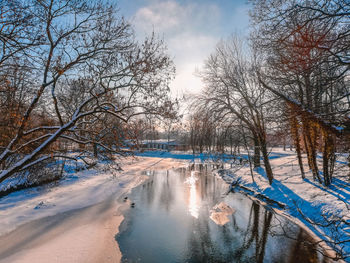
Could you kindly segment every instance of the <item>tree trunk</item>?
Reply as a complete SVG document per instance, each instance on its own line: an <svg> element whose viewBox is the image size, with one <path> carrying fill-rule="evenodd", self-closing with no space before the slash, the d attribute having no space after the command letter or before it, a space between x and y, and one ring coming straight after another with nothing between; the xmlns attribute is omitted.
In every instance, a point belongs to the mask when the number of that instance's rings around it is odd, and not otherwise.
<svg viewBox="0 0 350 263"><path fill-rule="evenodd" d="M259 140L256 134L252 135L254 136L254 159L253 157L254 168L260 167L261 163L260 165L260 147Z"/></svg>
<svg viewBox="0 0 350 263"><path fill-rule="evenodd" d="M265 166L266 174L268 178L270 185L271 185L274 178L273 175L272 169L269 161L268 154L267 150L266 143L263 139L262 142L260 146L261 151L263 156L264 166Z"/></svg>
<svg viewBox="0 0 350 263"><path fill-rule="evenodd" d="M323 170L324 182L325 186L329 186L331 184L332 180L332 175L334 167L335 152L334 141L334 140L331 135L326 130L322 130L323 143Z"/></svg>
<svg viewBox="0 0 350 263"><path fill-rule="evenodd" d="M329 173L329 169L328 165L329 163L329 159L327 150L328 144L327 140L326 138L324 142L323 157L323 170L324 184L325 186L329 186L331 182L330 183Z"/></svg>
<svg viewBox="0 0 350 263"><path fill-rule="evenodd" d="M95 158L99 157L98 156L97 144L95 142L93 145L93 153Z"/></svg>
<svg viewBox="0 0 350 263"><path fill-rule="evenodd" d="M306 147L308 159L309 166L312 171L314 180L316 180L316 179L321 183L323 182L322 181L320 177L318 168L317 163L317 157L315 141L316 141L314 137L316 136L314 130L310 127L309 122L307 119L303 118L303 125L304 141L306 145Z"/></svg>
<svg viewBox="0 0 350 263"><path fill-rule="evenodd" d="M294 113L291 113L290 119L291 133L292 137L294 141L294 146L295 144L297 156L302 178L305 179L305 175L303 163L302 159L300 142L299 129L298 121Z"/></svg>

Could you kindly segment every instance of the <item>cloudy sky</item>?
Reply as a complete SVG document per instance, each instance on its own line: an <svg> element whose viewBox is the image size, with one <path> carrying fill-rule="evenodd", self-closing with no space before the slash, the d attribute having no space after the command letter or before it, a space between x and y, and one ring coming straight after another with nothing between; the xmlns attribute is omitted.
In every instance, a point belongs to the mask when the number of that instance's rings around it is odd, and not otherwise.
<svg viewBox="0 0 350 263"><path fill-rule="evenodd" d="M183 92L198 92L201 87L201 82L199 78L195 76L195 70L201 68L203 62L214 49L219 40L223 38L227 38L231 33L246 34L249 22L248 11L248 6L245 0L119 0L118 5L122 14L133 23L137 34L140 38L151 33L153 30L163 38L167 44L169 51L175 62L177 74L171 88L174 95L181 96Z"/></svg>

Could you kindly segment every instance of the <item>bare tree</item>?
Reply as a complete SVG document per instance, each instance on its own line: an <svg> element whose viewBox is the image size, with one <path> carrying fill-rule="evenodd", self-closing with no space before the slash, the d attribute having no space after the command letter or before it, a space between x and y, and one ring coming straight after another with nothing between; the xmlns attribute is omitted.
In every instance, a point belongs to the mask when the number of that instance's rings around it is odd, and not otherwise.
<svg viewBox="0 0 350 263"><path fill-rule="evenodd" d="M348 142L349 126L350 122L347 116L350 110L349 96L348 73L349 68L346 60L349 48L349 18L346 14L349 9L349 4L342 0L308 1L276 1L272 0L262 3L252 0L254 7L252 16L256 26L256 30L252 37L254 45L264 54L265 68L260 73L260 82L262 86L286 102L288 112L293 114L290 119L292 133L297 150L300 168L304 177L304 171L301 158L300 140L301 136L306 151L309 165L315 179L322 183L322 180L317 161L317 152L320 147L323 154L323 181L326 186L331 183L335 159L336 141L335 136L343 137Z"/></svg>
<svg viewBox="0 0 350 263"><path fill-rule="evenodd" d="M248 56L244 54L243 47L239 39L233 37L229 40L218 44L214 53L206 60L204 69L201 74L203 80L206 86L202 95L198 96L199 102L204 106L210 108L211 111L222 118L228 116L243 122L250 131L254 139L255 149L255 167L259 166L260 158L260 151L262 154L267 176L271 185L273 179L273 175L268 156L267 145L267 138L265 116L269 100L266 90L261 87L254 72L256 66L252 58L250 62Z"/></svg>
<svg viewBox="0 0 350 263"><path fill-rule="evenodd" d="M0 182L42 161L59 157L68 158L72 157L61 153L57 145L61 140L82 145L98 146L108 150L114 150L103 143L104 134L108 133L102 125L96 130L108 114L125 123L135 115L154 114L166 115L173 111L173 102L168 95L170 81L174 71L172 62L166 53L164 43L152 35L142 43L135 42L131 26L115 12L116 8L103 3L72 0L47 1L35 1L27 8L28 18L35 27L43 29L40 38L34 38L35 42L27 53L25 59L32 65L29 86L34 92L32 100L24 105L25 109L10 141L0 155L0 163L4 169L0 173ZM32 120L37 119L46 111L45 118L50 119L49 125L43 125ZM26 146L36 146L24 152ZM10 60L13 56L9 56L6 61Z"/></svg>

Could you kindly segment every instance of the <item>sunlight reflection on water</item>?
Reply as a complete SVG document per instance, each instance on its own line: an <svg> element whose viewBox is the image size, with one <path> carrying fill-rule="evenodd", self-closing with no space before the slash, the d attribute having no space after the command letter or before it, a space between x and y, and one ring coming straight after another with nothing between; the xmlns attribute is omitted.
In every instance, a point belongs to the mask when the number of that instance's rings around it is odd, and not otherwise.
<svg viewBox="0 0 350 263"><path fill-rule="evenodd" d="M187 178L186 177L185 183L189 185L190 186L189 205L188 203L190 213L193 217L198 218L199 214L199 204L197 196L197 192L196 183L198 181L198 177L195 175L195 171L191 171L191 176Z"/></svg>

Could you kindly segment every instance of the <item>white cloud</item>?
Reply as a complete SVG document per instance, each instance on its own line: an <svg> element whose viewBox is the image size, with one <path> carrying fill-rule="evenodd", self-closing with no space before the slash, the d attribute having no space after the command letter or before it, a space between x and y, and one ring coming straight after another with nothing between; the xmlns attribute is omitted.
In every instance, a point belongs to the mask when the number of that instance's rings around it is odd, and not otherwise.
<svg viewBox="0 0 350 263"><path fill-rule="evenodd" d="M219 31L220 21L220 10L215 4L200 4L190 3L180 4L173 0L167 1L154 1L148 5L138 9L134 17L133 22L137 34L142 36L149 34L154 30L158 34L164 37L169 49L169 53L173 56L177 69L177 75L172 85L172 93L179 95L184 91L199 91L202 84L199 78L194 75L196 67L200 67L204 60L213 50L219 38L215 34Z"/></svg>
<svg viewBox="0 0 350 263"><path fill-rule="evenodd" d="M177 2L173 0L167 1L156 1L145 7L140 8L135 14L134 23L137 29L142 31L148 33L154 29L159 32L169 34L174 34L182 32L205 31L214 25L217 27L219 26L220 10L215 4L202 4L188 3L181 5Z"/></svg>
<svg viewBox="0 0 350 263"><path fill-rule="evenodd" d="M151 31L153 27L158 31L163 32L170 29L170 30L176 28L180 24L182 13L181 7L175 2L168 1L170 2L165 2L156 4L151 6L140 8L137 12L135 16L135 20L134 22L137 29L147 33Z"/></svg>

